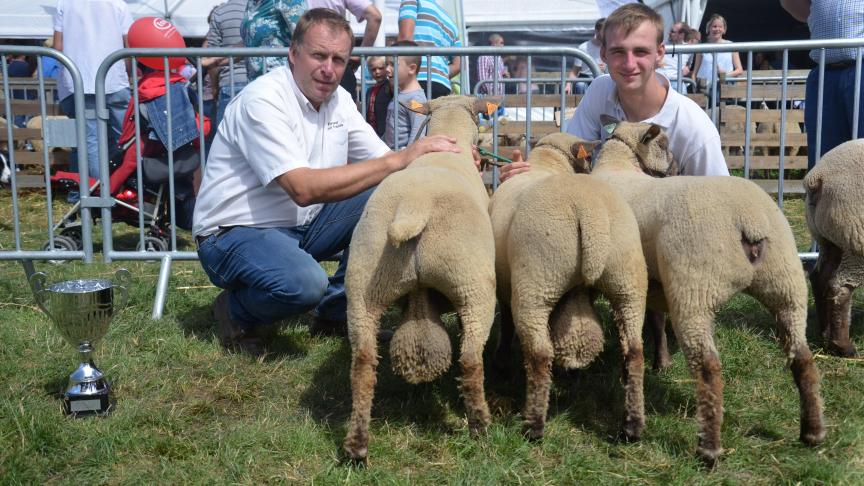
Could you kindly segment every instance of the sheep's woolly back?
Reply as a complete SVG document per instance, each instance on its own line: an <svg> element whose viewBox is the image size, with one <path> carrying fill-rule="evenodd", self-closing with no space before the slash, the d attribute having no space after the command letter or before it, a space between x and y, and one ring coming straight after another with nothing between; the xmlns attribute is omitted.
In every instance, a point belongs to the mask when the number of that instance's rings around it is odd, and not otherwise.
<svg viewBox="0 0 864 486"><path fill-rule="evenodd" d="M815 237L827 239L845 250L864 256L864 181L864 139L856 139L842 144L827 152L803 180L806 193L808 226Z"/></svg>

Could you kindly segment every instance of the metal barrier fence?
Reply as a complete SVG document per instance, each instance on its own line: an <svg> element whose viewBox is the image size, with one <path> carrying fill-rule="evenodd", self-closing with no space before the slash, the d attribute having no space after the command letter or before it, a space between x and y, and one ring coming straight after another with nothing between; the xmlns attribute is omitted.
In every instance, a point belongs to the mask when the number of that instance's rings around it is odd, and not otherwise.
<svg viewBox="0 0 864 486"><path fill-rule="evenodd" d="M144 211L138 211L138 232L139 244L136 251L115 249L112 228L114 214L111 209L120 202L106 192L100 193L100 202L92 206L101 208L103 256L106 262L117 260L161 260L152 315L154 319L161 317L166 299L171 266L174 260L195 260L199 257L195 251L182 251L178 248L175 199L174 154L169 150L167 155L168 181L164 197L168 210L167 226L157 229L166 231L170 239L168 247L148 246L147 242L155 238L153 226L146 228ZM168 74L169 58L180 57L194 59L198 90L198 112L203 113L203 73L201 59L205 57L228 57L229 65L245 57L288 56L289 49L245 48L191 48L187 49L126 49L115 52L105 59L97 72L96 85L101 184L109 184L108 119L105 92L105 76L110 66L121 59L131 58L133 66L137 66L139 57L162 57L166 87L170 82ZM498 49L489 47L467 48L437 48L399 47L395 48L359 48L353 53L361 57L361 66L364 71L366 57L381 55L394 56L415 55L432 56L439 55L464 56L489 54L502 55L512 54L528 56L529 70L533 56L540 55L560 57L561 63L561 80L566 77L567 58L578 57L595 73L599 72L595 63L586 53L572 48L521 48L517 47ZM136 124L136 159L138 207L144 207L147 188L143 184L141 157L140 101L133 89L133 101ZM166 91L168 146L173 144L171 90ZM365 116L367 84L365 76L361 76L360 90L361 108ZM199 125L199 149L202 162L206 160L205 137L202 129ZM133 67L132 84L137 87L139 77ZM397 134L395 144L397 149L408 144L398 140ZM530 113L526 123L527 134L531 133ZM394 99L398 99L398 83L394 83ZM398 63L395 63L394 78L399 79ZM431 82L427 87L427 97L431 97ZM565 101L562 93L562 107Z"/></svg>
<svg viewBox="0 0 864 486"><path fill-rule="evenodd" d="M152 233L155 215L148 215L144 209L148 204L141 169L141 127L139 122L141 101L133 88L136 141L133 145L136 159L135 176L137 201L121 200L102 190L97 197L90 195L87 185L81 183L81 250L57 251L54 243L51 186L47 175L51 169L47 161L49 144L45 145L45 191L48 203L49 230L47 251L24 250L21 244L17 190L13 178L12 193L15 251L0 251L0 260L21 260L28 273L32 272L32 260L83 259L86 263L93 260L91 209L98 209L102 224L102 252L105 263L117 260L159 260L161 264L152 313L154 319L161 317L165 303L172 261L177 260L197 260L197 252L180 250L177 229L176 187L173 151L167 151L168 182L158 196L156 205L165 204L165 214L162 222L168 244L154 242ZM161 57L167 72L169 56L192 58L197 69L197 112L203 112L203 80L202 57L227 57L230 65L250 56L287 56L289 49L216 48L190 49L125 49L114 53L105 60L97 73L95 114L98 128L100 179L101 187L110 187L109 155L105 79L108 68L115 62L129 57L135 66L139 57ZM527 77L508 80L494 78L487 82L525 82L529 87L538 80L533 77L532 63L534 56L553 56L561 60L557 80L543 77L542 82L558 84L559 109L562 114L559 129L563 130L566 98L563 87L569 82L567 64L569 58L578 58L586 64L595 76L599 73L598 67L586 53L573 48L515 47L483 47L451 48L357 48L353 54L361 56L361 72L365 74L367 57L382 55L462 56L465 63L472 56L488 55L497 56L515 55L527 57ZM669 47L669 53L678 54L738 51L747 53L746 100L750 99L753 77L752 52L767 50L783 50L783 70L780 103L782 111L780 145L785 146L785 133L789 50L819 48L839 47L859 47L857 63L860 72L862 39L836 41L816 41L687 45ZM73 75L76 102L75 142L79 148L79 176L86 182L88 174L86 159L84 129L85 114L80 76L75 66L59 52L45 48L5 46L0 55L19 54L56 57ZM134 251L115 249L113 225L120 209L141 209L137 213L138 248ZM532 89L524 94L526 109L525 136L530 141L532 132ZM779 203L783 202L784 150L779 151ZM365 115L368 83L365 75L361 75L360 90L361 109ZM205 133L198 127L199 156L203 164L206 159ZM168 110L168 141L171 146L172 129L171 90L166 93ZM745 132L745 177L749 177L750 132ZM12 120L9 92L4 69L4 89L7 119ZM498 151L497 122L493 127L493 150ZM746 127L751 125L751 105L746 103ZM823 69L820 69L819 111L821 112ZM858 90L860 75L856 80L855 110L859 108ZM132 77L133 87L139 82L137 71L133 68ZM815 259L816 253L803 253L802 260ZM7 139L12 140L11 123L7 128ZM717 107L713 105L710 109L715 121ZM712 81L715 101L718 84ZM40 102L44 104L44 94L40 88ZM50 139L50 130L45 128L45 138ZM679 57L679 73L684 61ZM394 98L398 96L398 83L394 91ZM13 170L14 177L14 158L10 157ZM496 173L492 179L493 185L497 180ZM714 80L718 78L715 65ZM166 75L165 85L171 81ZM398 66L394 75L398 77Z"/></svg>
<svg viewBox="0 0 864 486"><path fill-rule="evenodd" d="M10 172L10 181L14 250L0 251L0 260L17 260L22 263L28 278L34 271L33 260L82 260L88 263L93 261L92 225L90 187L85 183L79 183L80 198L80 228L75 233L74 247L70 244L71 236L55 236L53 201L54 196L50 181L51 166L49 152L54 147L77 147L82 148L86 146L85 126L87 117L94 118L85 110L84 91L80 72L70 59L59 51L43 47L0 45L0 62L2 73L5 125L6 158ZM42 121L42 162L47 211L46 240L43 250L27 250L22 240L20 202L14 131L16 114L12 107L32 100L16 100L10 90L7 60L10 55L37 56L37 91L36 96ZM42 71L42 64L45 57L54 59L64 66L71 77L74 90L75 120L48 120L45 81ZM88 181L88 164L86 150L78 150L78 174L81 181Z"/></svg>

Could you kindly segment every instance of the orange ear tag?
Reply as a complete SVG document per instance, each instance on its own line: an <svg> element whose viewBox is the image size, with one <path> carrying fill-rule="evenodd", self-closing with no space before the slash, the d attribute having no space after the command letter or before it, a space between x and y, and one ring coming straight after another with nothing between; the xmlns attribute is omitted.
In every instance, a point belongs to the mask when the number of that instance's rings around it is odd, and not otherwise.
<svg viewBox="0 0 864 486"><path fill-rule="evenodd" d="M583 158L583 159L588 157L588 153L585 149L583 144L579 144L577 153L577 157L579 158Z"/></svg>
<svg viewBox="0 0 864 486"><path fill-rule="evenodd" d="M499 105L494 103L488 102L486 102L486 108L487 114L488 116L492 116L497 110Z"/></svg>
<svg viewBox="0 0 864 486"><path fill-rule="evenodd" d="M412 110L419 110L423 108L423 104L419 102L416 100L412 99L410 103L410 106Z"/></svg>

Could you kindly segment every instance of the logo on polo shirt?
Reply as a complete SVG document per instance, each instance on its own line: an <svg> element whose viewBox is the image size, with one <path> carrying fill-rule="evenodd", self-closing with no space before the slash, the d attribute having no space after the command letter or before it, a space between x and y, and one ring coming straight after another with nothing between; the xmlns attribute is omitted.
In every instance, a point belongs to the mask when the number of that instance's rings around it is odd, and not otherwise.
<svg viewBox="0 0 864 486"><path fill-rule="evenodd" d="M329 130L338 129L343 127L344 125L342 121L340 120L334 120L336 121L331 121L327 122L326 129Z"/></svg>

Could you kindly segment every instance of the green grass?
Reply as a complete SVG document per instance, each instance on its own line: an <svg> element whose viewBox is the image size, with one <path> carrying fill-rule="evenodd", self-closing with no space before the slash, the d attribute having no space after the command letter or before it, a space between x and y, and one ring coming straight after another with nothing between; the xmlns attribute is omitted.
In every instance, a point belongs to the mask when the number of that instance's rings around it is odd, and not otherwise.
<svg viewBox="0 0 864 486"><path fill-rule="evenodd" d="M117 316L95 355L96 362L113 381L117 410L107 418L71 419L62 414L58 394L76 363L76 356L34 304L19 263L0 264L0 483L204 483L511 484L861 484L864 480L864 362L818 355L829 434L825 444L810 449L798 442L798 398L768 314L752 299L739 295L719 312L717 335L725 383L724 457L714 471L705 471L695 456L694 386L680 352L673 354L674 366L664 373L645 372L647 426L642 441L629 444L616 439L622 413L621 360L614 335L607 336L607 349L591 367L575 376L555 375L546 436L539 444L522 439L518 414L524 399L524 379L518 355L511 358L515 373L508 379L487 369L487 396L494 415L487 437L470 439L453 369L434 383L413 387L391 373L387 349L383 349L373 415L369 467L343 466L340 451L350 407L349 345L339 338L311 338L306 331L307 316L287 321L275 338L274 353L260 360L224 352L216 341L209 307L217 293L195 262L174 263L164 319L149 320L159 267L156 263L36 264L52 281L80 276L109 275L124 265L137 277L131 290L131 305ZM35 193L22 197L24 249L37 249L44 239L44 204ZM14 248L8 191L0 194L0 248ZM802 250L809 245L800 200L786 199L786 209ZM854 304L853 336L859 349L864 349L861 293ZM813 350L819 351L812 321L808 332ZM124 245L134 248L134 238L126 237ZM606 323L609 311L600 304ZM115 231L135 233L118 225ZM384 319L395 324L393 312Z"/></svg>

